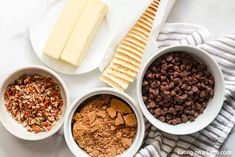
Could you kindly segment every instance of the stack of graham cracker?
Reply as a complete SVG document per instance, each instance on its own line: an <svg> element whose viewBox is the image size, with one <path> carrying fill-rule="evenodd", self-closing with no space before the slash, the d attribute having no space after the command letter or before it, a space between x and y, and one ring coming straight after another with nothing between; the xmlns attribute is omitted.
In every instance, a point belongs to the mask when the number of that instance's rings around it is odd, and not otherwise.
<svg viewBox="0 0 235 157"><path fill-rule="evenodd" d="M128 88L130 82L133 82L140 68L141 63L150 33L152 29L154 20L160 3L160 0L153 0L153 1L150 5L131 29L128 33L119 43L116 48L115 54L114 55L110 63L106 68L102 74L100 78L103 81L109 85L122 91L123 91Z"/></svg>

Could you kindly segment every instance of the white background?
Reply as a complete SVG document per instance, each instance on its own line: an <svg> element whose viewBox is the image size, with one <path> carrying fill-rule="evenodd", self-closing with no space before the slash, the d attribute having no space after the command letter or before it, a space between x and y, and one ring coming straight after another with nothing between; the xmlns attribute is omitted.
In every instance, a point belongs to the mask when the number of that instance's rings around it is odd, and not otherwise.
<svg viewBox="0 0 235 157"><path fill-rule="evenodd" d="M3 80L10 72L19 67L33 64L44 65L34 54L28 38L28 25L30 13L40 0L0 0L0 84ZM176 4L168 20L170 22L184 22L196 24L199 24L205 27L210 31L214 38L221 37L231 33L235 33L235 0L177 0ZM10 134L0 124L0 156L3 157L60 157L72 157L72 156L65 143L62 136L53 136L45 140L37 142L29 142L18 139ZM79 76L68 76L60 74L67 84L70 92L71 100L80 95L86 91L95 87L104 86L104 84L98 80L100 74L97 69L93 72ZM223 149L231 150L235 157L235 150L233 149L235 144L235 130L233 132L223 146ZM135 88L133 83L127 92L135 98Z"/></svg>

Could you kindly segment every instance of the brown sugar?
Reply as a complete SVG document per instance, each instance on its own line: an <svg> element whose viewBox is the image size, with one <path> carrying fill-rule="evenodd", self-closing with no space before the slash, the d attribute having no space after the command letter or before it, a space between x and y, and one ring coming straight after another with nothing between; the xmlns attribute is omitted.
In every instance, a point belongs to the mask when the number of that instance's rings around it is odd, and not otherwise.
<svg viewBox="0 0 235 157"><path fill-rule="evenodd" d="M81 148L87 152L90 156L95 157L113 157L118 155L122 153L131 146L136 135L137 129L137 121L135 116L128 104L114 96L110 95L100 95L94 97L87 101L82 104L81 108L74 114L72 127L74 139Z"/></svg>
<svg viewBox="0 0 235 157"><path fill-rule="evenodd" d="M122 138L121 141L122 145L124 148L128 148L131 144L132 143L132 139L130 138Z"/></svg>
<svg viewBox="0 0 235 157"><path fill-rule="evenodd" d="M137 125L136 118L134 114L129 114L123 117L126 125L131 127L135 127Z"/></svg>
<svg viewBox="0 0 235 157"><path fill-rule="evenodd" d="M115 121L115 125L119 125L124 124L124 121L122 115L119 113L118 113L116 118Z"/></svg>
<svg viewBox="0 0 235 157"><path fill-rule="evenodd" d="M90 123L93 123L95 121L96 117L96 112L94 111L87 114L87 116L88 118Z"/></svg>
<svg viewBox="0 0 235 157"><path fill-rule="evenodd" d="M132 113L132 111L128 105L122 101L116 98L112 98L111 103L111 109L112 107L114 111L115 110L122 114L128 113Z"/></svg>
<svg viewBox="0 0 235 157"><path fill-rule="evenodd" d="M117 113L116 109L115 109L111 107L107 109L107 111L108 113L111 118L115 118L117 114Z"/></svg>

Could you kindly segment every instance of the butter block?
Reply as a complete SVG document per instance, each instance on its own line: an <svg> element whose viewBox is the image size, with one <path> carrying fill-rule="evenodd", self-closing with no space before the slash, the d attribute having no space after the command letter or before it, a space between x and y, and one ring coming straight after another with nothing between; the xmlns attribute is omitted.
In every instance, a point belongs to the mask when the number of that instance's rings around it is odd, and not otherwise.
<svg viewBox="0 0 235 157"><path fill-rule="evenodd" d="M58 59L59 59L64 48L72 32L77 20L81 14L88 0L68 0L65 5L53 29L44 48L43 53L53 58Z"/></svg>
<svg viewBox="0 0 235 157"><path fill-rule="evenodd" d="M102 0L88 0L88 1L80 17L77 22L71 35L62 53L61 58L63 60L73 65L78 66L80 65L92 42L100 26L107 11L107 7L105 3L102 2Z"/></svg>

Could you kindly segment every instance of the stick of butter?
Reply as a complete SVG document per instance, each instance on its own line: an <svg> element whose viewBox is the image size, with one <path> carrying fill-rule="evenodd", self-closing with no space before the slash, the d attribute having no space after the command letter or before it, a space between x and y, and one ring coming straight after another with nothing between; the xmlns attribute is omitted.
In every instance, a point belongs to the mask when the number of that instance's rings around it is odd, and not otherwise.
<svg viewBox="0 0 235 157"><path fill-rule="evenodd" d="M49 56L58 60L70 36L75 25L77 20L81 14L88 0L67 0L67 1L55 25L52 31L44 48L43 52Z"/></svg>
<svg viewBox="0 0 235 157"><path fill-rule="evenodd" d="M78 66L79 66L88 49L94 38L100 26L107 11L107 7L105 3L102 2L102 0L88 0L88 1L80 17L77 22L71 35L62 53L61 58L63 60L73 65Z"/></svg>

